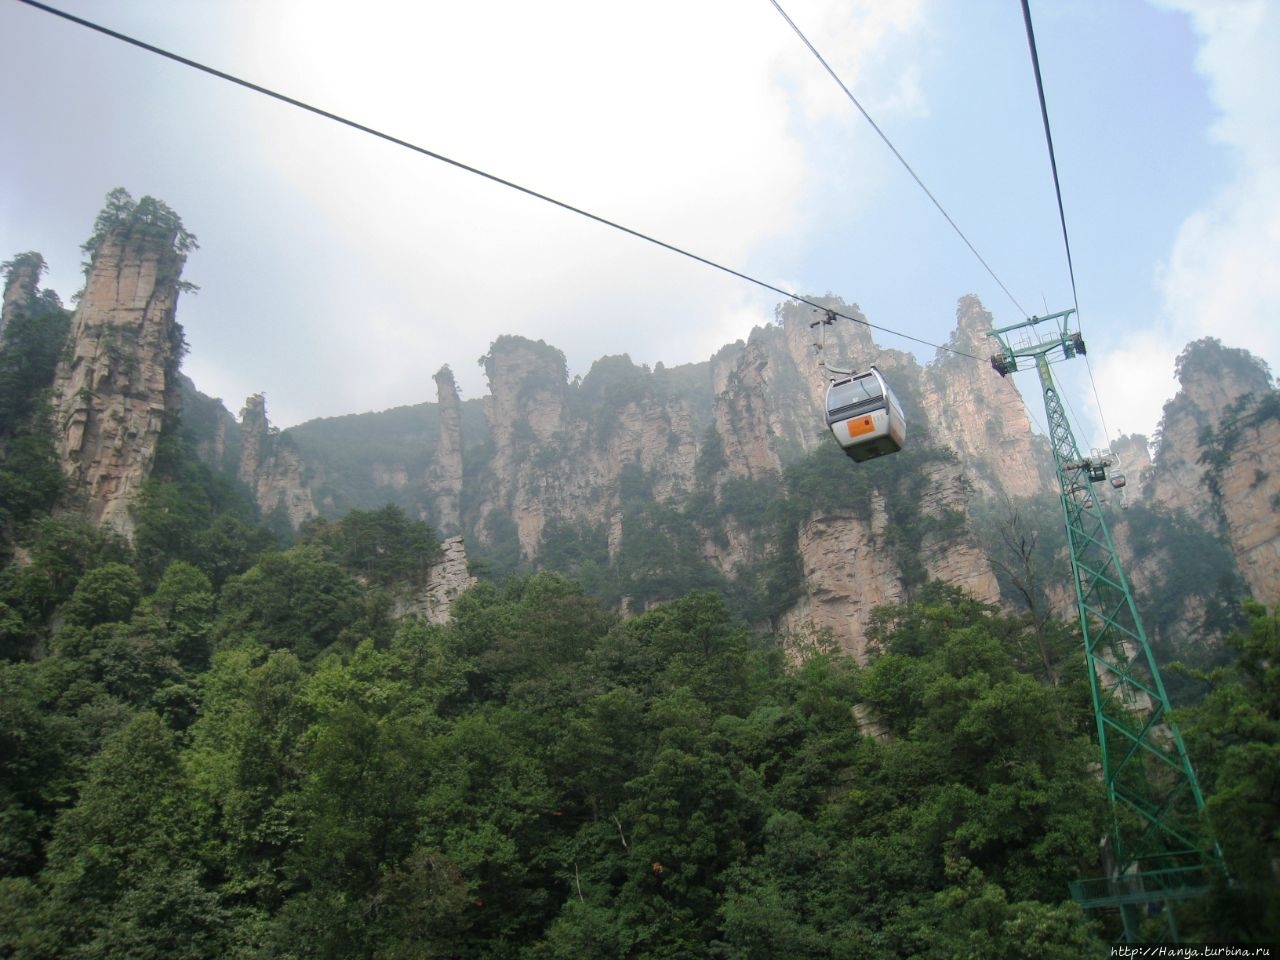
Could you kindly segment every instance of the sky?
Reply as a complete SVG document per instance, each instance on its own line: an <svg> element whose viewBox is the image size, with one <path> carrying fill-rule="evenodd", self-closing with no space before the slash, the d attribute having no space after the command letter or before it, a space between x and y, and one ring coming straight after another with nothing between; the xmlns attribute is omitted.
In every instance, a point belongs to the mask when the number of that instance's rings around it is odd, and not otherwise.
<svg viewBox="0 0 1280 960"><path fill-rule="evenodd" d="M1173 362L1188 342L1209 335L1280 365L1280 4L1266 0L1031 0L1075 279L1074 295L1020 4L1015 0L777 0L893 146L889 147L768 0L396 2L392 0L55 0L54 6L577 207L791 293L843 296L876 324L936 344L947 342L960 297L976 293L1000 327L1077 304L1089 360L1057 366L1083 448L1123 433L1152 433L1176 386ZM263 393L274 425L435 400L434 373L448 363L465 399L489 392L478 360L503 333L543 340L565 352L571 376L585 375L596 358L624 353L646 365L699 362L773 318L779 294L495 182L262 96L13 0L0 0L0 86L9 91L0 118L0 260L34 249L50 264L43 283L69 302L82 283L80 245L113 187L166 201L199 239L183 277L201 287L178 304L190 349L183 371L236 414L249 394ZM933 361L934 348L880 331L876 342ZM1035 419L1044 420L1034 373L1017 374ZM996 375L975 361L974 377Z"/></svg>

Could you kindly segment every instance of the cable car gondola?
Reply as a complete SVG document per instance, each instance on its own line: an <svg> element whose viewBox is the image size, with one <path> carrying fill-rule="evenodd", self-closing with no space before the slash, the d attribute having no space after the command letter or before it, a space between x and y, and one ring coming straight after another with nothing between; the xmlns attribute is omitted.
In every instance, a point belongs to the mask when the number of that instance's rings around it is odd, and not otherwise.
<svg viewBox="0 0 1280 960"><path fill-rule="evenodd" d="M834 380L829 385L826 396L826 422L845 453L857 463L901 450L905 441L905 418L895 396L878 370L873 365L868 371Z"/></svg>

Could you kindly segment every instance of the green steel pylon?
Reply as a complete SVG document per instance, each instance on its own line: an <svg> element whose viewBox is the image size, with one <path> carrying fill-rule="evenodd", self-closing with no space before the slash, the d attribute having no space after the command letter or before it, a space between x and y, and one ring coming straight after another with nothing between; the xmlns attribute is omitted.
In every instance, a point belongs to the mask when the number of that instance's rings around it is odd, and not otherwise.
<svg viewBox="0 0 1280 960"><path fill-rule="evenodd" d="M1204 799L1181 737L1170 715L1170 705L1131 591L1106 524L1094 485L1106 481L1111 455L1095 451L1083 457L1074 438L1050 370L1050 363L1086 353L1081 333L1068 330L1072 309L992 331L1002 348L990 361L1002 377L1018 369L1019 358L1033 359L1039 375L1058 480L1101 753L1101 771L1111 804L1112 834L1105 842L1106 877L1072 883L1072 895L1086 910L1119 909L1127 942L1179 939L1170 902L1205 895L1212 870L1220 868L1221 858L1203 817Z"/></svg>

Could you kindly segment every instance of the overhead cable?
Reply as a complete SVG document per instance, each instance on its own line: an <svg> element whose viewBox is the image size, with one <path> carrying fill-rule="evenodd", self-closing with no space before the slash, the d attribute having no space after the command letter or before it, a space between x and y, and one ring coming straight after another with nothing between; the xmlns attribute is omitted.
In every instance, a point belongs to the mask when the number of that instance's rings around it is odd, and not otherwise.
<svg viewBox="0 0 1280 960"><path fill-rule="evenodd" d="M1052 173L1073 299L1078 324L1080 315L1078 297L1071 250L1056 159L1038 55L1028 0L1022 0L1022 7L1027 37L1034 73L1040 108ZM1091 367L1086 356L1086 366L1092 391L1104 434L1109 445L1111 437Z"/></svg>
<svg viewBox="0 0 1280 960"><path fill-rule="evenodd" d="M910 175L997 284L1023 316L1029 316L1028 312L1022 307L1003 283L923 181L826 60L785 11L777 0L770 0L774 7L854 105Z"/></svg>
<svg viewBox="0 0 1280 960"><path fill-rule="evenodd" d="M1076 315L1079 321L1079 306L1071 252L1065 216L1055 151L1053 143L1037 49L1034 34L1028 0L1022 0L1022 8L1045 135L1050 160L1059 215Z"/></svg>
<svg viewBox="0 0 1280 960"><path fill-rule="evenodd" d="M1087 356L1085 358L1088 375L1103 432L1109 447L1111 442L1111 435L1106 422L1105 416L1095 380L1094 379L1092 369Z"/></svg>
<svg viewBox="0 0 1280 960"><path fill-rule="evenodd" d="M323 118L473 174L642 240L793 300L823 311L828 309L804 297L573 205L416 144L268 88L35 0L17 0L27 5L135 47ZM983 358L943 345L938 344L837 311L836 316L882 332L940 350L983 362Z"/></svg>

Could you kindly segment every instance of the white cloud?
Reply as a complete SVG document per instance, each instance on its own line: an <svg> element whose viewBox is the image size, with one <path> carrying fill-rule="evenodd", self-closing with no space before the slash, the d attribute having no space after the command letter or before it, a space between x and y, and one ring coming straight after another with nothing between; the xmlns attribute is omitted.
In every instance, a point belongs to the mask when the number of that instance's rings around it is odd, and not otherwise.
<svg viewBox="0 0 1280 960"><path fill-rule="evenodd" d="M1165 266L1161 285L1171 332L1181 343L1209 335L1262 356L1275 370L1280 362L1280 325L1274 316L1280 297L1280 118L1274 94L1280 85L1280 10L1264 0L1161 0L1166 7L1187 13L1202 43L1195 65L1207 82L1210 95L1220 115L1211 133L1231 149L1233 175L1208 202L1181 225Z"/></svg>
<svg viewBox="0 0 1280 960"><path fill-rule="evenodd" d="M168 201L203 242L186 272L203 290L179 309L193 348L185 367L199 386L236 409L245 395L264 390L277 423L433 399L432 372L449 362L467 397L486 392L475 360L503 332L543 339L565 351L576 374L601 355L627 352L639 363L698 361L770 317L779 296L474 176L13 5L0 7L0 23L24 41L0 69L13 82L40 68L52 76L36 101L16 104L8 128L24 149L0 156L0 232L11 252L38 246L55 266L48 280L68 296L95 204L116 184ZM1002 305L966 252L841 92L768 3L658 1L631 7L572 0L462 4L280 0L189 4L128 0L101 10L90 0L66 0L74 11L577 205L731 267L799 292L833 292L863 305L874 322L945 341L956 297L972 289ZM1091 173L1107 186L1120 159L1134 171L1112 206L1077 218L1089 317L1091 358L1112 429L1150 432L1168 395L1173 358L1188 340L1210 333L1280 364L1275 322L1277 230L1276 15L1266 1L1150 0L1175 15L1125 16L1067 5L1040 30L1046 56L1109 27L1127 31L1089 61L1056 60L1055 106L1077 92L1078 126L1060 140L1075 199L1086 196ZM1056 308L1061 268L1040 146L1017 11L919 0L784 0L784 6L1021 298ZM1185 29L1162 32L1150 63L1175 62L1142 96L1111 104L1098 90L1136 91L1117 60L1154 20L1183 25L1183 13L1201 38L1198 68L1216 106L1219 150L1177 150L1201 135L1204 111L1174 109L1188 91ZM1154 123L1131 141L1116 140L1150 101ZM1166 157L1172 177L1140 176ZM1158 294L1147 286L1160 261ZM1056 110L1067 134L1072 113Z"/></svg>
<svg viewBox="0 0 1280 960"><path fill-rule="evenodd" d="M1125 338L1123 345L1111 348L1102 357L1090 360L1094 383L1081 383L1076 395L1092 397L1092 389L1096 386L1099 401L1108 418L1104 426L1091 401L1085 409L1087 430L1090 439L1081 443L1081 447L1104 447L1110 444L1103 438L1138 433L1152 441L1165 404L1178 389L1173 371L1176 358L1186 341L1178 339L1166 330L1147 329L1134 332Z"/></svg>
<svg viewBox="0 0 1280 960"><path fill-rule="evenodd" d="M1098 317L1092 328L1102 330L1106 351L1090 357L1095 381L1090 384L1084 371L1076 371L1075 395L1090 396L1095 385L1102 409L1107 412L1106 431L1092 401L1083 411L1083 430L1100 446L1106 434L1141 433L1153 438L1165 405L1179 387L1173 374L1176 357L1190 341L1209 336L1260 355L1275 369L1280 358L1280 324L1274 320L1275 304L1280 301L1280 116L1276 113L1274 91L1280 88L1280 23L1273 4L1248 0L1151 0L1155 7L1186 14L1200 43L1195 68L1204 79L1217 115L1209 134L1226 148L1227 175L1202 204L1182 221L1157 267L1155 281L1160 303L1144 327L1136 327L1125 317Z"/></svg>
<svg viewBox="0 0 1280 960"><path fill-rule="evenodd" d="M354 19L347 4L275 3L262 8L237 55L260 83L744 272L761 247L804 232L821 212L806 202L823 142L797 125L797 103L848 116L852 108L771 8L727 2L697 4L658 0L625 13L584 0L541 4L410 6L385 0L364 5ZM317 414L430 399L429 374L448 361L466 396L486 391L474 361L500 333L519 333L564 349L573 373L583 373L597 356L625 352L644 364L698 361L770 317L776 295L482 178L297 111L265 104L252 112L257 124L245 137L267 163L282 209L315 204L306 247L331 246L344 268L299 316L272 319L305 330L315 357L308 377L329 381ZM884 64L886 43L919 21L918 0L858 3L808 0L789 13L834 31L816 34L834 51L832 64L853 78ZM919 110L919 92L908 69L890 85L895 110ZM272 417L288 423L303 405L294 399L271 404ZM349 384L337 375L357 362L368 370Z"/></svg>

